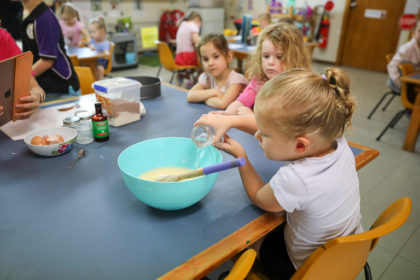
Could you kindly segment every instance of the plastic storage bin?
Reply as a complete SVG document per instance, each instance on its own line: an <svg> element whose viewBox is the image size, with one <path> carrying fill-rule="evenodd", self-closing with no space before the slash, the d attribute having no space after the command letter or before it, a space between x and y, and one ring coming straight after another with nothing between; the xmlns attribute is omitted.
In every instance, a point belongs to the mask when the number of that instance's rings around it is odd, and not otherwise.
<svg viewBox="0 0 420 280"><path fill-rule="evenodd" d="M135 80L121 77L117 78L109 79L94 82L92 86L95 91L97 100L101 102L103 107L108 115L109 119L109 124L116 127L140 120L141 116L140 111L140 99L141 95L140 93L141 83Z"/></svg>

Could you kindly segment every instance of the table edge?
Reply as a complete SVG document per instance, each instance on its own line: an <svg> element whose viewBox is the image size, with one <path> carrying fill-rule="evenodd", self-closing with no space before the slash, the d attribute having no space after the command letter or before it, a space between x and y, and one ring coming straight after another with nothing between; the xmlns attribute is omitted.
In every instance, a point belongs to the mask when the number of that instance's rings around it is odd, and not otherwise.
<svg viewBox="0 0 420 280"><path fill-rule="evenodd" d="M211 246L188 260L184 263L176 267L162 276L158 278L159 280L180 279L200 279L222 264L230 259L252 244L285 221L285 217L284 213L275 213L267 212L252 221ZM218 260L209 266L207 260Z"/></svg>

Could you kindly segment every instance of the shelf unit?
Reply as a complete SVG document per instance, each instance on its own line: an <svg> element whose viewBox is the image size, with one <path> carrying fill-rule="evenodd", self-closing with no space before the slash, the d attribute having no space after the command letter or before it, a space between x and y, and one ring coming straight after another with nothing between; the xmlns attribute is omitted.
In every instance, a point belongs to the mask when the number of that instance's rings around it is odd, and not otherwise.
<svg viewBox="0 0 420 280"><path fill-rule="evenodd" d="M137 41L135 35L130 33L115 33L111 35L111 40L115 45L113 53L112 69L119 69L129 67L138 67L138 54Z"/></svg>
<svg viewBox="0 0 420 280"><path fill-rule="evenodd" d="M268 7L267 5L267 12L270 13L270 14L272 18L277 19L290 18L295 22L303 24L309 23L309 26L310 36L305 36L306 38L305 42L313 42L314 40L316 21L317 17L315 13L314 13L310 16L303 15L299 14L294 14L292 13L292 9L288 9L288 13L281 13L284 9L281 7L273 7L269 5Z"/></svg>

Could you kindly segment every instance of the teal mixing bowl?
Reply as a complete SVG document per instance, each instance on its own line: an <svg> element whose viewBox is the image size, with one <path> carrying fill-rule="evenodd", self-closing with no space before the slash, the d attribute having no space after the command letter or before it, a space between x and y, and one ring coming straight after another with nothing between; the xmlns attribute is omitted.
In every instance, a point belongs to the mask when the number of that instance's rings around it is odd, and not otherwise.
<svg viewBox="0 0 420 280"><path fill-rule="evenodd" d="M183 167L193 169L199 168L222 162L222 157L219 151L212 146L198 149L190 138L172 137L166 138L156 138L137 143L129 147L122 151L118 158L118 163L124 182L129 189L139 200L152 207L165 210L173 210L182 209L190 206L201 200L210 190L217 179L218 173L215 173L185 181L173 182L157 182L149 181L138 178L138 176L150 170L162 167L169 166Z"/></svg>

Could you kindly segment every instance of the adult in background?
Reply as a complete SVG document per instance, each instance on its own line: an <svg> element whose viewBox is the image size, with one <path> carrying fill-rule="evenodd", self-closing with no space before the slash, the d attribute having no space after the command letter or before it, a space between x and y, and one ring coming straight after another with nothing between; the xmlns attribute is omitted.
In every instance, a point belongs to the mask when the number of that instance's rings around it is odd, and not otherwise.
<svg viewBox="0 0 420 280"><path fill-rule="evenodd" d="M420 25L418 19L415 26L411 31L412 39L398 48L398 50L393 57L391 61L387 66L389 78L386 84L395 91L400 93L400 78L401 74L398 68L400 64L405 63L409 63L413 64L414 68L418 70L420 69ZM416 95L416 93L414 89L414 85L408 85L407 91L408 99L412 102L414 102Z"/></svg>
<svg viewBox="0 0 420 280"><path fill-rule="evenodd" d="M66 97L70 95L80 95L80 85L77 75L69 58L66 54L63 35L58 20L53 12L43 1L37 0L20 0L23 4L25 10L28 15L23 21L22 28L22 35L23 51L32 51L34 58L34 62L32 68L34 77L47 94L46 100L51 100Z"/></svg>

